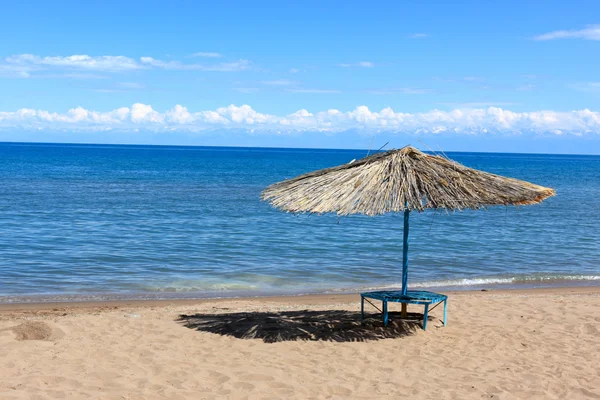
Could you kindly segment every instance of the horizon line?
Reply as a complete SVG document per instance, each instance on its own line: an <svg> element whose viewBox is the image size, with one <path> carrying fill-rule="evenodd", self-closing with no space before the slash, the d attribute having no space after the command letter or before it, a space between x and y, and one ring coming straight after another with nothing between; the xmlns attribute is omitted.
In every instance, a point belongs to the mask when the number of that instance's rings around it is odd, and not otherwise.
<svg viewBox="0 0 600 400"><path fill-rule="evenodd" d="M135 147L176 147L199 148L225 148L248 149L292 150L327 150L350 151L362 151L374 153L383 150L373 150L358 148L313 147L290 147L268 146L238 146L232 145L228 146L220 145L202 145L180 144L146 144L124 143L88 143L66 142L53 142L23 141L0 141L0 145L4 145L8 144L15 145L55 145L78 146L112 146ZM579 156L600 156L600 153L590 153L586 154L580 153L549 153L541 152L537 153L527 152L517 152L472 151L460 150L447 150L441 149L437 152L428 148L427 150L421 149L422 152L435 154L440 153L464 153L487 154L511 154L534 155L556 155L560 156L564 155ZM401 147L410 146L420 147L409 143ZM393 146L386 150L396 149Z"/></svg>

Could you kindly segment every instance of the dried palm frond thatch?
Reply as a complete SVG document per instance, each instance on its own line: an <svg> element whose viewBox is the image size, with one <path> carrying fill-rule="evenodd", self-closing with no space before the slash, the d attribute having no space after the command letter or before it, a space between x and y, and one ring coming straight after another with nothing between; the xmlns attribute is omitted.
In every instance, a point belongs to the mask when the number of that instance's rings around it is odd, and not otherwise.
<svg viewBox="0 0 600 400"><path fill-rule="evenodd" d="M373 215L410 210L422 211L426 209L437 208L449 210L478 209L493 205L524 205L535 204L555 194L554 189L469 168L441 156L427 154L409 146L404 148L380 153L343 165L312 172L271 185L262 192L262 199L268 201L276 208L289 212L327 213L331 212L340 215L360 214Z"/></svg>

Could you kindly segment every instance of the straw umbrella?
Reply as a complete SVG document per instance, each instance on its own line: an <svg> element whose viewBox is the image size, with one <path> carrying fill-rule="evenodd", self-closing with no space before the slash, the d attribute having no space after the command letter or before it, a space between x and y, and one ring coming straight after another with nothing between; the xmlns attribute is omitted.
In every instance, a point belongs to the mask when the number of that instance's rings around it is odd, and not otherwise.
<svg viewBox="0 0 600 400"><path fill-rule="evenodd" d="M404 212L402 283L402 294L406 296L408 283L408 251L409 213L414 210L419 212L429 209L440 209L448 211L485 208L496 205L527 205L536 204L555 194L554 189L469 168L444 157L424 153L415 148L409 146L376 154L350 163L309 173L271 185L262 192L262 199L283 211L295 213L335 213L341 216L356 214L373 215Z"/></svg>

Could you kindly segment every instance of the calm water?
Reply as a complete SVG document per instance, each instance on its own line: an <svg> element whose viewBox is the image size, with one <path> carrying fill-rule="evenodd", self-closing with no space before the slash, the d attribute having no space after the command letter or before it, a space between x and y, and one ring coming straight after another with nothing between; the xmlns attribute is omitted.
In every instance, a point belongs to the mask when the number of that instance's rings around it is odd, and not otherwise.
<svg viewBox="0 0 600 400"><path fill-rule="evenodd" d="M365 156L365 151L234 148L0 144L0 302L34 299L195 297L347 291L400 284L402 215L376 217L296 216L278 212L259 200L260 191L269 184L307 171L348 162ZM430 212L411 215L410 286L478 288L491 285L532 286L600 283L600 156L585 156L449 153L450 157L470 167L527 180L557 189L558 195L540 205L517 208L498 207L485 211L446 214Z"/></svg>

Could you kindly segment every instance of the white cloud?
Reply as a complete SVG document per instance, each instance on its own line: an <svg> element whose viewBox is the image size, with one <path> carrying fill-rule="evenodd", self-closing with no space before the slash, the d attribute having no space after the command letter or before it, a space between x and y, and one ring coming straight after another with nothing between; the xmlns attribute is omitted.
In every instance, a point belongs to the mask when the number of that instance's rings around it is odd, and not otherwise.
<svg viewBox="0 0 600 400"><path fill-rule="evenodd" d="M220 58L224 56L220 53L214 52L198 52L191 55L193 57L215 58Z"/></svg>
<svg viewBox="0 0 600 400"><path fill-rule="evenodd" d="M38 77L53 78L62 78L79 79L83 79L87 80L92 79L107 79L107 76L93 73L77 72L68 72L70 73L53 74L49 74L37 75Z"/></svg>
<svg viewBox="0 0 600 400"><path fill-rule="evenodd" d="M155 59L152 57L145 56L140 58L140 62L147 66L152 66L161 68L172 69L182 69L184 65L179 61L164 61Z"/></svg>
<svg viewBox="0 0 600 400"><path fill-rule="evenodd" d="M125 92L125 90L117 89L104 88L100 88L98 89L91 89L92 91L100 93L121 93Z"/></svg>
<svg viewBox="0 0 600 400"><path fill-rule="evenodd" d="M128 89L143 89L145 86L143 84L135 82L121 82L117 84L120 87Z"/></svg>
<svg viewBox="0 0 600 400"><path fill-rule="evenodd" d="M165 115L166 120L171 122L175 124L189 124L194 123L195 117L189 112L187 108L177 104L174 108L166 112Z"/></svg>
<svg viewBox="0 0 600 400"><path fill-rule="evenodd" d="M141 104L142 103L137 103L132 106L130 113L130 118L133 123L149 123L162 122L164 119L164 115L162 115L156 111L149 105Z"/></svg>
<svg viewBox="0 0 600 400"><path fill-rule="evenodd" d="M569 85L571 88L582 92L595 93L600 93L600 82L585 82L581 83L577 83Z"/></svg>
<svg viewBox="0 0 600 400"><path fill-rule="evenodd" d="M289 71L289 73L294 74L298 73L299 71L300 73L300 70L296 68L291 68Z"/></svg>
<svg viewBox="0 0 600 400"><path fill-rule="evenodd" d="M283 79L280 79L276 80L262 81L261 83L265 85L278 86L289 86L298 84L298 82L296 81Z"/></svg>
<svg viewBox="0 0 600 400"><path fill-rule="evenodd" d="M415 33L410 35L409 34L409 38L416 39L420 39L424 38L429 37L429 34L421 33Z"/></svg>
<svg viewBox="0 0 600 400"><path fill-rule="evenodd" d="M341 91L340 90L326 89L290 89L289 92L298 93L305 93L324 94L328 94L341 93Z"/></svg>
<svg viewBox="0 0 600 400"><path fill-rule="evenodd" d="M371 62L367 61L360 61L362 62L352 63L346 63L338 64L338 66L348 68L354 67L365 68L371 68L375 66L375 64Z"/></svg>
<svg viewBox="0 0 600 400"><path fill-rule="evenodd" d="M484 80L484 79L480 77L471 76L467 76L462 78L464 79L462 80L469 82L483 82Z"/></svg>
<svg viewBox="0 0 600 400"><path fill-rule="evenodd" d="M536 86L533 84L523 84L525 85L521 85L516 88L517 91L532 91L536 89Z"/></svg>
<svg viewBox="0 0 600 400"><path fill-rule="evenodd" d="M236 130L272 132L291 132L314 131L337 132L349 131L370 132L400 132L416 134L434 134L447 133L457 135L464 134L523 133L528 132L581 135L586 134L600 134L600 113L586 109L566 112L550 111L516 112L497 107L479 108L457 108L450 111L433 110L421 113L408 113L398 112L388 107L378 111L372 111L366 106L360 106L351 111L343 112L335 109L313 112L303 109L287 115L279 115L260 113L248 105L223 107L213 110L192 112L180 104L164 112L157 111L151 105L136 103L130 107L124 107L106 112L93 111L79 107L60 113L25 108L10 112L0 112L0 129L34 129L84 131L95 130L140 130L163 131L179 130L188 131L223 130Z"/></svg>
<svg viewBox="0 0 600 400"><path fill-rule="evenodd" d="M560 39L577 39L596 40L600 40L600 23L595 25L588 25L586 28L578 30L560 30L547 33L536 36L532 39L540 41Z"/></svg>
<svg viewBox="0 0 600 400"><path fill-rule="evenodd" d="M505 102L501 101L497 102L483 101L477 102L441 102L437 104L440 104L461 109L484 108L494 107L511 106L520 105L519 103L509 102Z"/></svg>
<svg viewBox="0 0 600 400"><path fill-rule="evenodd" d="M116 83L115 87L110 88L102 88L92 89L92 91L102 93L121 93L126 92L132 90L143 89L145 86L142 84L134 82L120 82Z"/></svg>
<svg viewBox="0 0 600 400"><path fill-rule="evenodd" d="M259 92L259 90L258 88L254 88L240 87L241 88L236 88L235 90L241 93L245 93L246 94Z"/></svg>
<svg viewBox="0 0 600 400"><path fill-rule="evenodd" d="M200 64L185 64L179 61L166 61L155 59L151 57L141 57L140 61L143 65L158 68L172 70L192 70L207 71L230 72L241 71L249 69L251 64L249 60L240 60L233 62L214 64L210 65Z"/></svg>
<svg viewBox="0 0 600 400"><path fill-rule="evenodd" d="M53 72L60 71L83 71L91 76L93 72L123 72L154 68L176 70L188 70L229 72L242 71L250 68L251 64L249 60L239 60L231 62L225 62L214 64L201 64L195 63L187 64L180 61L165 61L148 57L142 57L138 60L124 56L96 56L82 55L60 56L48 56L44 57L30 54L21 54L7 57L0 61L0 76L17 77L27 78L36 73L39 77L43 71ZM43 76L68 77L68 74L52 74ZM82 79L84 74L77 76ZM69 72L74 75L78 72Z"/></svg>
<svg viewBox="0 0 600 400"><path fill-rule="evenodd" d="M246 104L239 107L231 104L230 106L217 109L216 111L220 116L229 120L233 123L251 126L257 124L263 124L267 122L276 123L277 117L271 115L259 113Z"/></svg>
<svg viewBox="0 0 600 400"><path fill-rule="evenodd" d="M31 73L36 69L29 66L21 65L16 65L4 64L0 63L0 77L10 77L27 78L31 76Z"/></svg>
<svg viewBox="0 0 600 400"><path fill-rule="evenodd" d="M88 55L54 56L41 57L36 55L28 54L21 54L12 56L5 58L5 65L19 66L32 68L36 67L60 67L68 69L75 69L101 71L119 71L139 69L142 68L134 59L123 56L99 56L93 57Z"/></svg>
<svg viewBox="0 0 600 400"><path fill-rule="evenodd" d="M228 72L234 72L247 70L251 68L251 62L247 60L242 59L234 62L215 64L217 65L209 65L199 66L199 70L207 71Z"/></svg>
<svg viewBox="0 0 600 400"><path fill-rule="evenodd" d="M399 93L409 95L415 95L431 93L433 91L429 89L417 88L410 88L388 88L372 90L367 91L368 93L373 94L389 95L390 94L397 94Z"/></svg>

